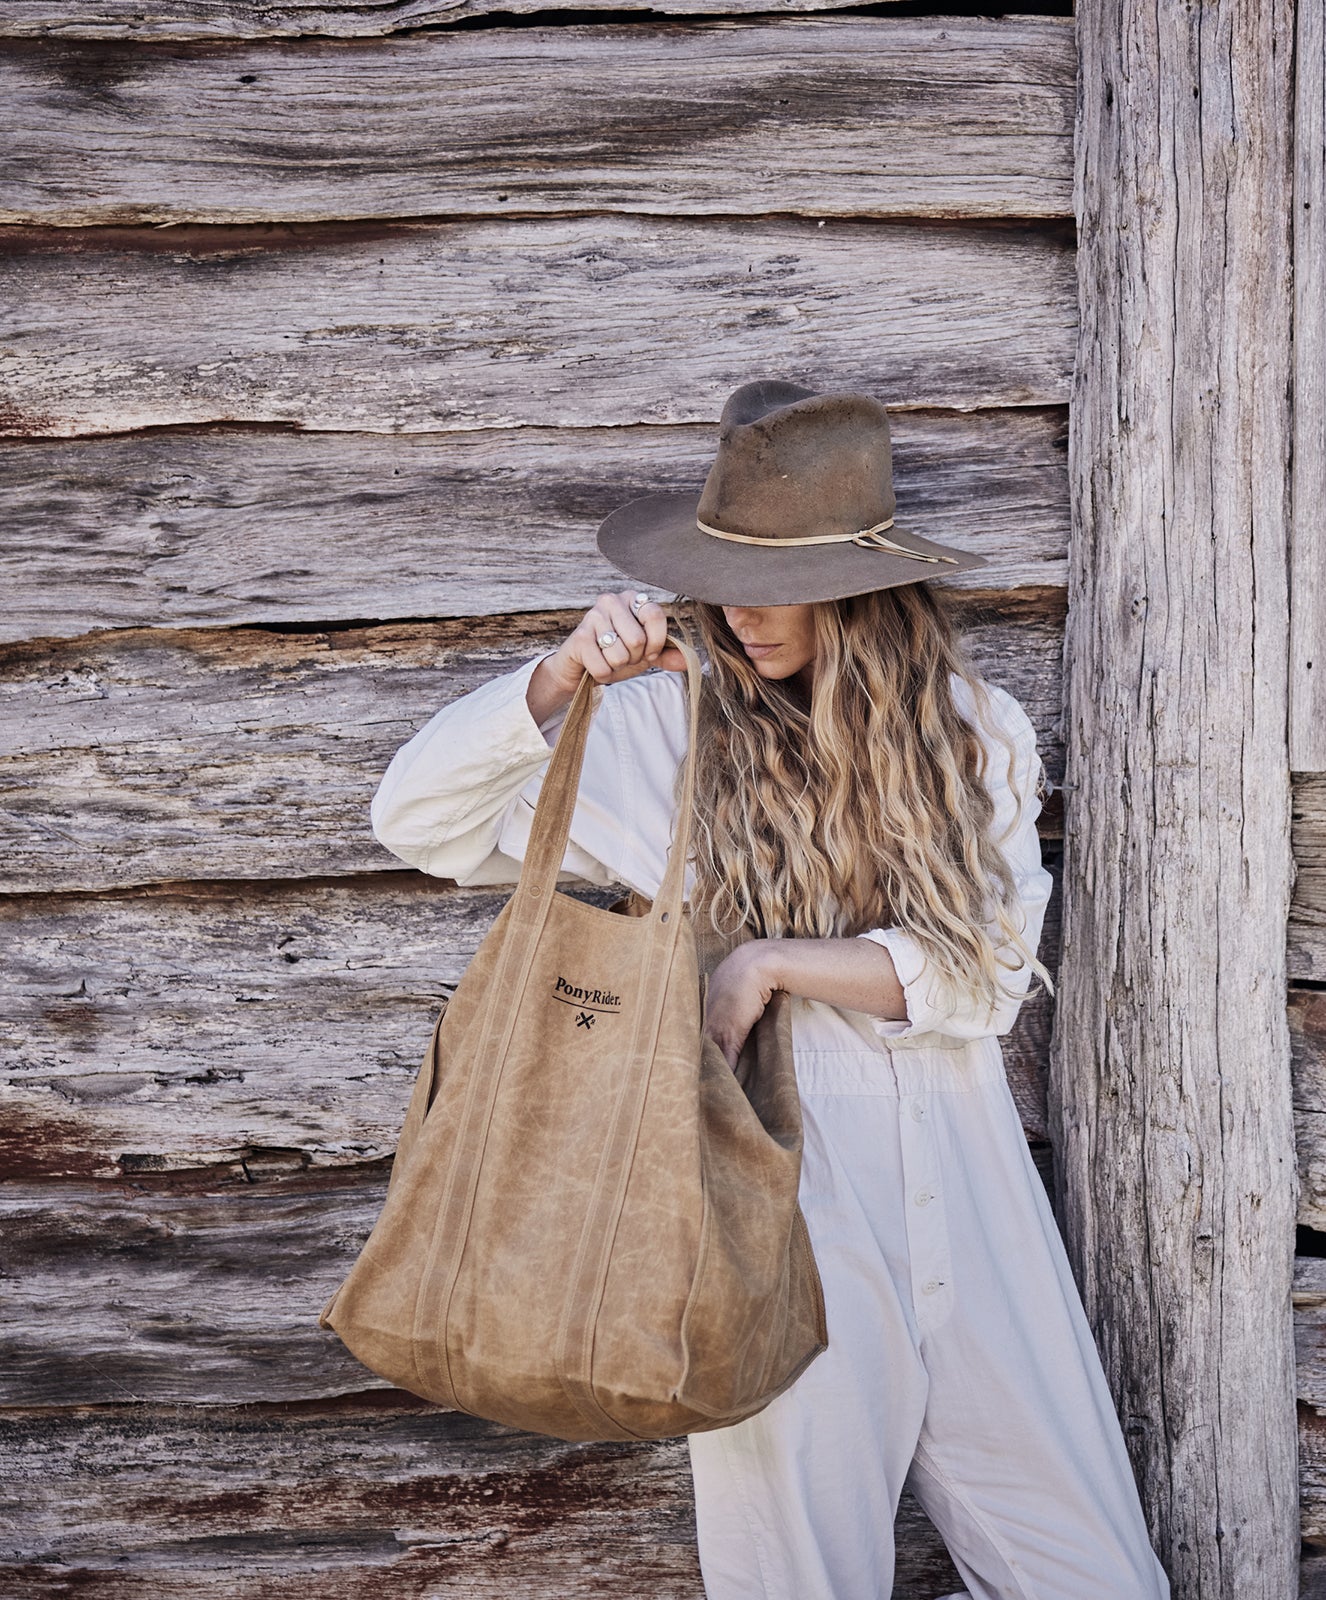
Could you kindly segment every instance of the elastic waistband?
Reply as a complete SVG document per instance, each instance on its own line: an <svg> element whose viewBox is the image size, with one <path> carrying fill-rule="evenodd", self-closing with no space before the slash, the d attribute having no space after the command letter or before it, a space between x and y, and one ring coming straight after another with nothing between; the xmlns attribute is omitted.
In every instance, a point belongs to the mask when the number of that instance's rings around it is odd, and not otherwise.
<svg viewBox="0 0 1326 1600"><path fill-rule="evenodd" d="M892 1050L882 1043L878 1053L861 1049L799 1049L796 1053L797 1081L802 1094L872 1095L893 1098L924 1093L968 1093L1005 1081L1004 1062L997 1038L992 1037Z"/></svg>

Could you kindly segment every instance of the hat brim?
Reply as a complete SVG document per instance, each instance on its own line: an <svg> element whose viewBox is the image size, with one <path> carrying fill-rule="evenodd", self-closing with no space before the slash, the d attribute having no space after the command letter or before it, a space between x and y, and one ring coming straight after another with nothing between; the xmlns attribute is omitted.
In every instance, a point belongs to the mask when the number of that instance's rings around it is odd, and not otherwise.
<svg viewBox="0 0 1326 1600"><path fill-rule="evenodd" d="M951 557L951 561L924 563L891 552L849 543L759 547L706 534L697 526L698 494L673 492L646 495L615 509L600 526L597 540L600 551L629 578L715 605L774 606L837 599L988 565L985 557L931 541L906 528L890 527L888 535L922 554Z"/></svg>

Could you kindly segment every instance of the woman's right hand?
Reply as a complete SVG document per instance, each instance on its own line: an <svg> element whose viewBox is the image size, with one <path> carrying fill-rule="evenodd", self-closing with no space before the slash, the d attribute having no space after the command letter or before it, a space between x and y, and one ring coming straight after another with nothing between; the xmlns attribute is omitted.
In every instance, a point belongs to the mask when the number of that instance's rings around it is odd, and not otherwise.
<svg viewBox="0 0 1326 1600"><path fill-rule="evenodd" d="M568 704L586 671L598 684L621 682L656 667L666 670L685 671L685 661L679 650L667 644L668 618L661 605L650 599L633 614L630 604L640 590L601 594L566 640L554 652L539 663L529 681L526 700L534 720L540 723ZM598 641L608 631L617 636L605 646Z"/></svg>

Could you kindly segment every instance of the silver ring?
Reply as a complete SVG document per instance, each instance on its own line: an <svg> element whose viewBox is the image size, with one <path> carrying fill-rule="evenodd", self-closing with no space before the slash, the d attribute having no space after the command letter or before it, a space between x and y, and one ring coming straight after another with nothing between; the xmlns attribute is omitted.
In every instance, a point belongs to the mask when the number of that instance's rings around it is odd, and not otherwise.
<svg viewBox="0 0 1326 1600"><path fill-rule="evenodd" d="M630 603L630 609L633 615L638 616L639 611L645 604L649 602L649 596L647 592L640 592L635 595Z"/></svg>
<svg viewBox="0 0 1326 1600"><path fill-rule="evenodd" d="M597 642L601 648L606 648L614 643L618 642L618 636L613 630L608 630L598 636Z"/></svg>

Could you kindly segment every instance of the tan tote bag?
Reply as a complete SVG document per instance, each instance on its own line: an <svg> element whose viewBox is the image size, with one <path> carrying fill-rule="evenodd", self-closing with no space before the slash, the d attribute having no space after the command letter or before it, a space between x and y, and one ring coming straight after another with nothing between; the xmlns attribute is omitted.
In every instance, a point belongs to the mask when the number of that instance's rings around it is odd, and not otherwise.
<svg viewBox="0 0 1326 1600"><path fill-rule="evenodd" d="M778 992L748 1039L735 1073L713 1041L702 1037L701 961L682 895L694 800L699 658L675 639L687 662L691 739L666 876L653 903L634 895L605 910L555 890L577 794L595 684L586 673L572 701L543 782L520 880L446 1005L412 1093L383 1208L356 1262L319 1317L362 1363L400 1388L473 1415L568 1440L659 1438L730 1425L758 1411L795 1379L827 1343L821 1285L797 1200L802 1134L786 994ZM724 941L708 941L707 966L715 965Z"/></svg>

